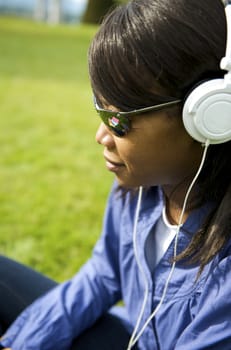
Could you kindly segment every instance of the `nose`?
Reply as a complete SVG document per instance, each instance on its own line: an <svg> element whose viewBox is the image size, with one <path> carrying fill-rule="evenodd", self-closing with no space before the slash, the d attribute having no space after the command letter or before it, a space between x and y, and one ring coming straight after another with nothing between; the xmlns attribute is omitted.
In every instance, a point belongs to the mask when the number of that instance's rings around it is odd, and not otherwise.
<svg viewBox="0 0 231 350"><path fill-rule="evenodd" d="M104 123L101 123L96 133L96 139L97 143L98 143L104 146L104 147L111 148L115 145L113 136Z"/></svg>

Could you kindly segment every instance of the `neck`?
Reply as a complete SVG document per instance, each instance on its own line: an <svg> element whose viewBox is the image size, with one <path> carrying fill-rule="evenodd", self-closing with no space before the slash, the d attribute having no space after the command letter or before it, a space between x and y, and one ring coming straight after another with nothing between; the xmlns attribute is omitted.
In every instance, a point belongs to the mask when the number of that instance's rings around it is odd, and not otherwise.
<svg viewBox="0 0 231 350"><path fill-rule="evenodd" d="M175 186L164 186L162 187L165 198L166 204L166 213L168 221L172 224L178 224L181 214L184 202L185 196L189 186L189 185L188 181L187 184L183 184ZM184 214L182 223L184 223L187 219L189 215L193 208L195 208L196 204L196 189L192 190L189 196L188 202L186 206Z"/></svg>

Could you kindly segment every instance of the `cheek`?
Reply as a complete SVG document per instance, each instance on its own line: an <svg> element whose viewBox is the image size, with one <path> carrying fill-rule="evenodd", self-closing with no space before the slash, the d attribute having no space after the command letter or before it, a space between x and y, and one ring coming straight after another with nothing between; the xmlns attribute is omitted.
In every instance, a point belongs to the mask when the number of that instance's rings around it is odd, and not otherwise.
<svg viewBox="0 0 231 350"><path fill-rule="evenodd" d="M120 158L125 165L125 172L122 174L133 183L147 185L177 184L193 173L197 168L201 155L201 146L190 137L185 130L181 118L168 119L170 118L161 114L152 119L143 119L138 123L134 123L134 131L129 133L127 137L116 140L116 149Z"/></svg>
<svg viewBox="0 0 231 350"><path fill-rule="evenodd" d="M193 142L193 140L186 135L184 134L173 137L173 135L163 135L163 137L147 138L138 143L129 143L118 149L121 158L125 163L127 171L127 176L131 178L135 178L137 183L148 186L170 184L174 184L178 183L190 175L197 167L201 152L201 148L199 144Z"/></svg>
<svg viewBox="0 0 231 350"><path fill-rule="evenodd" d="M160 184L167 170L165 170L168 163L166 160L166 156L165 152L162 152L163 147L158 147L160 146L150 144L146 145L144 143L138 147L134 147L130 146L124 149L124 151L121 155L126 166L128 176L132 177L136 180L139 185L155 185Z"/></svg>

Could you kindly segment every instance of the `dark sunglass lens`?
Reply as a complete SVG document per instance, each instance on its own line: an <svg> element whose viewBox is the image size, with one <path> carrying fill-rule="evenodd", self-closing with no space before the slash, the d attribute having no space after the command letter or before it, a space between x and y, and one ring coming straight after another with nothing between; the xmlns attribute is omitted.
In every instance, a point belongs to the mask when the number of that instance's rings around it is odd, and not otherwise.
<svg viewBox="0 0 231 350"><path fill-rule="evenodd" d="M128 118L120 116L109 116L106 124L108 125L115 135L121 137L127 134L130 129L130 122Z"/></svg>
<svg viewBox="0 0 231 350"><path fill-rule="evenodd" d="M110 112L103 110L97 110L97 111L105 125L113 132L116 136L121 137L125 135L129 132L130 128L130 121L128 117L119 115L113 114Z"/></svg>
<svg viewBox="0 0 231 350"><path fill-rule="evenodd" d="M125 136L126 133L122 130L110 127L109 127L111 131L112 131L114 135L118 137L122 137Z"/></svg>

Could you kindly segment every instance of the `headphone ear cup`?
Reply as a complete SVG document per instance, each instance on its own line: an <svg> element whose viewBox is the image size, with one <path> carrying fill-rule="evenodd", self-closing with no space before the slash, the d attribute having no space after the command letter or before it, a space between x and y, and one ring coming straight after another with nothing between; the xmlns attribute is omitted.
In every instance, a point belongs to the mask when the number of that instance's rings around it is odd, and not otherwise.
<svg viewBox="0 0 231 350"><path fill-rule="evenodd" d="M212 144L217 144L226 142L231 140L231 87L225 85L225 79L214 79L203 83L198 86L190 93L185 101L183 109L183 121L185 128L191 137L200 142L205 143L207 139Z"/></svg>

